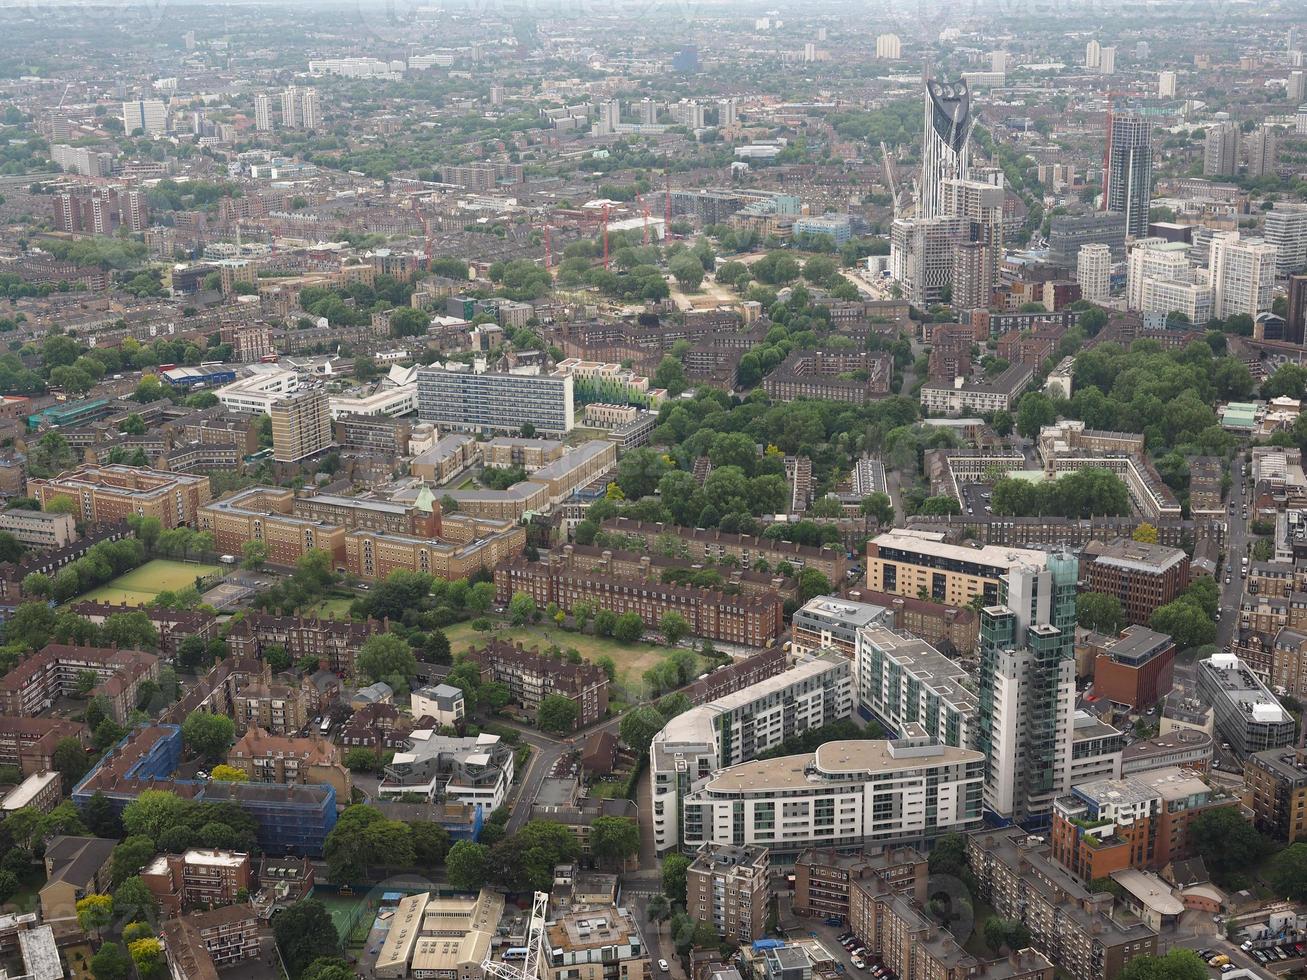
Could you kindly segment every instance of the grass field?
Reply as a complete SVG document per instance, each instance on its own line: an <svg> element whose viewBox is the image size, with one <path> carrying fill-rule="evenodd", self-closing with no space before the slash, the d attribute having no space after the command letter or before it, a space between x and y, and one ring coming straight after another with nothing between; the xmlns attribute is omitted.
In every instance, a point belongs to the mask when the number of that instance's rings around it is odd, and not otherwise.
<svg viewBox="0 0 1307 980"><path fill-rule="evenodd" d="M161 592L179 589L194 584L197 576L207 576L224 571L221 566L192 563L166 559L155 559L80 597L85 600L94 600L117 604L124 603L135 606L145 605Z"/></svg>
<svg viewBox="0 0 1307 980"><path fill-rule="evenodd" d="M451 646L451 652L456 655L474 646L482 645L490 637L509 642L519 643L529 649L533 646L543 649L556 645L564 649L575 648L586 660L593 661L604 655L611 657L617 666L618 681L633 694L645 693L644 672L664 659L668 652L668 647L645 643L623 644L611 639L538 625L515 627L496 623L497 629L488 633L480 633L472 629L470 623L464 622L448 627L445 631Z"/></svg>
<svg viewBox="0 0 1307 980"><path fill-rule="evenodd" d="M344 896L316 888L310 897L321 902L326 908L338 932L344 939L352 917L357 909L367 901L367 893L351 896ZM364 918L370 927L373 916L369 913L365 913Z"/></svg>
<svg viewBox="0 0 1307 980"><path fill-rule="evenodd" d="M323 600L308 610L305 615L323 618L334 615L336 619L349 619L349 611L354 599L341 597L331 597Z"/></svg>

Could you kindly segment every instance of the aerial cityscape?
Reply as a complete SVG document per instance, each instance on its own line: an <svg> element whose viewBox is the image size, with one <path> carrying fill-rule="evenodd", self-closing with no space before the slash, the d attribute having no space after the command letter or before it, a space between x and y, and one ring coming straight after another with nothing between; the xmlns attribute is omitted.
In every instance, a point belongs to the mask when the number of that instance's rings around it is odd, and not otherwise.
<svg viewBox="0 0 1307 980"><path fill-rule="evenodd" d="M0 980L1303 980L1307 974L1307 11L1300 3L749 3L70 2L0 5Z"/></svg>

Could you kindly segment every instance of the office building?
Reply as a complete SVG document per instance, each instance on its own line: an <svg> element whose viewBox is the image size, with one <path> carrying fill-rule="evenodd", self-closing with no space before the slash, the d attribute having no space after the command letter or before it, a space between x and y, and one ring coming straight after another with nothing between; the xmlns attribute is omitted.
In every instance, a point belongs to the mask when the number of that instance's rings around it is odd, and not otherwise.
<svg viewBox="0 0 1307 980"><path fill-rule="evenodd" d="M1266 242L1276 248L1276 273L1279 278L1286 278L1307 269L1307 205L1282 202L1276 202L1271 211L1265 213L1264 237Z"/></svg>
<svg viewBox="0 0 1307 980"><path fill-rule="evenodd" d="M1169 766L1118 779L1103 779L1078 784L1054 803L1051 835L1053 857L1086 883L1126 870L1159 870L1169 864L1194 856L1188 829L1193 820L1210 810L1230 808L1239 813L1241 805L1239 798L1220 791L1189 770Z"/></svg>
<svg viewBox="0 0 1307 980"><path fill-rule="evenodd" d="M1101 303L1106 302L1110 297L1111 249L1107 244L1084 244L1080 249L1077 257L1076 280L1080 287L1082 298L1090 302Z"/></svg>
<svg viewBox="0 0 1307 980"><path fill-rule="evenodd" d="M122 118L125 134L131 136L139 130L147 136L164 134L167 130L167 106L162 100L152 99L142 99L123 103Z"/></svg>
<svg viewBox="0 0 1307 980"><path fill-rule="evenodd" d="M924 144L920 196L917 213L920 218L931 219L947 213L943 206L943 184L947 179L968 179L968 141L975 121L972 111L970 90L966 81L949 82L930 78L926 83L924 97Z"/></svg>
<svg viewBox="0 0 1307 980"><path fill-rule="evenodd" d="M225 409L232 414L270 414L272 404L280 398L298 391L300 378L297 372L268 365L257 365L270 370L257 370L250 375L217 389L214 393Z"/></svg>
<svg viewBox="0 0 1307 980"><path fill-rule="evenodd" d="M978 829L981 823L984 758L978 751L939 745L919 732L898 740L826 741L815 752L742 763L717 769L683 800L684 841L689 847L709 843L745 844L769 848L774 859L791 858L810 847L848 848L865 844L928 843L939 835Z"/></svg>
<svg viewBox="0 0 1307 980"><path fill-rule="evenodd" d="M985 805L1000 815L1021 819L1047 813L1056 797L1066 792L1073 783L1074 711L1076 693L1074 647L1078 566L1075 556L1066 552L1043 555L1040 563L1014 563L1002 577L1000 597L981 611L980 703L977 745L989 760L985 784Z"/></svg>
<svg viewBox="0 0 1307 980"><path fill-rule="evenodd" d="M988 606L999 602L1001 580L1012 568L1024 565L1043 568L1048 557L1044 551L994 546L971 548L947 543L943 532L895 529L874 537L867 545L867 588L874 591L912 597L924 596L930 601L963 607L979 596Z"/></svg>
<svg viewBox="0 0 1307 980"><path fill-rule="evenodd" d="M1112 916L1113 897L1077 880L1053 859L1044 837L1031 836L1023 829L1014 827L971 835L967 841L968 860L981 896L1000 917L1021 920L1031 932L1032 944L1050 958L1065 974L1083 980L1111 980L1120 976L1126 965L1136 958L1159 954L1158 934L1139 920L1122 921Z"/></svg>
<svg viewBox="0 0 1307 980"><path fill-rule="evenodd" d="M1122 537L1106 544L1091 543L1086 549L1085 559L1088 566L1088 591L1102 593L1116 597L1121 603L1128 624L1148 624L1157 608L1178 598L1189 586L1189 558L1183 550L1162 545L1145 543Z"/></svg>
<svg viewBox="0 0 1307 980"><path fill-rule="evenodd" d="M333 445L331 408L327 394L319 389L312 389L283 397L272 404L270 411L273 443L273 459L279 462L293 463L320 454Z"/></svg>
<svg viewBox="0 0 1307 980"><path fill-rule="evenodd" d="M1125 246L1126 228L1124 215L1108 211L1091 211L1081 214L1052 215L1049 221L1049 262L1070 269L1077 267L1079 251L1084 246L1090 244L1104 244L1109 247L1112 262L1124 261L1126 253Z"/></svg>
<svg viewBox="0 0 1307 980"><path fill-rule="evenodd" d="M1199 699L1213 708L1216 732L1241 759L1253 753L1293 744L1296 722L1248 666L1233 654L1216 654L1197 663L1197 688Z"/></svg>
<svg viewBox="0 0 1307 980"><path fill-rule="evenodd" d="M1127 626L1117 637L1105 637L1089 644L1095 693L1117 704L1125 705L1134 711L1142 711L1155 704L1170 692L1176 651L1172 637L1140 625Z"/></svg>
<svg viewBox="0 0 1307 980"><path fill-rule="evenodd" d="M792 668L730 692L672 718L655 736L650 747L650 775L655 846L660 854L674 849L684 840L682 810L687 795L717 769L753 760L757 755L781 744L785 738L852 716L853 698L850 661L840 654L831 651L801 661Z"/></svg>
<svg viewBox="0 0 1307 980"><path fill-rule="evenodd" d="M1213 236L1211 243L1210 273L1213 290L1213 316L1224 319L1243 313L1253 319L1271 307L1278 257L1277 246L1261 240L1239 238L1238 232Z"/></svg>
<svg viewBox="0 0 1307 980"><path fill-rule="evenodd" d="M1240 131L1236 123L1214 123L1207 130L1204 143L1203 174L1206 177L1225 177L1234 176L1238 171Z"/></svg>
<svg viewBox="0 0 1307 980"><path fill-rule="evenodd" d="M857 707L864 716L868 714L890 732L902 733L914 725L941 744L967 748L974 741L978 702L967 668L943 655L923 639L881 625L862 627L857 632L857 647L854 659L854 688Z"/></svg>
<svg viewBox="0 0 1307 980"><path fill-rule="evenodd" d="M270 132L273 128L271 110L271 98L265 93L260 93L255 95L255 127L257 132Z"/></svg>
<svg viewBox="0 0 1307 980"><path fill-rule="evenodd" d="M718 934L728 941L745 944L764 937L771 898L769 853L766 847L708 843L702 846L687 870L687 913L697 920L711 923Z"/></svg>
<svg viewBox="0 0 1307 980"><path fill-rule="evenodd" d="M1127 236L1142 237L1147 234L1152 190L1152 166L1151 123L1148 117L1132 112L1124 112L1111 115L1108 154L1108 171L1106 189L1106 210L1125 215Z"/></svg>
<svg viewBox="0 0 1307 980"><path fill-rule="evenodd" d="M574 427L573 376L529 376L512 374L457 372L432 367L418 369L419 417L442 428L464 431L518 431L528 424L539 432L552 435L565 434Z"/></svg>

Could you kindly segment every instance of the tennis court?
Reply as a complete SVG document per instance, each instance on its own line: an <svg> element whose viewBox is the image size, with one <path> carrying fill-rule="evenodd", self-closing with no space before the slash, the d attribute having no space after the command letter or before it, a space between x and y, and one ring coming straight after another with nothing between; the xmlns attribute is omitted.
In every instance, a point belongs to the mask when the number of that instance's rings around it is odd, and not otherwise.
<svg viewBox="0 0 1307 980"><path fill-rule="evenodd" d="M220 566L163 559L155 559L131 571L80 597L81 599L136 606L146 605L162 592L179 590L189 585L193 586L197 577L207 577L225 571Z"/></svg>

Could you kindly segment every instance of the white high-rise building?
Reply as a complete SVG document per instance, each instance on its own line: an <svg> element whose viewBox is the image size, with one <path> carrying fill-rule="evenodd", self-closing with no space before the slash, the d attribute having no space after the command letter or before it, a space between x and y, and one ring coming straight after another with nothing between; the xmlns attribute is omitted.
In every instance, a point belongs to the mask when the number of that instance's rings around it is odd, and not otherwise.
<svg viewBox="0 0 1307 980"><path fill-rule="evenodd" d="M876 58L880 60L899 60L901 56L901 40L896 34L880 34L876 40Z"/></svg>
<svg viewBox="0 0 1307 980"><path fill-rule="evenodd" d="M1176 90L1177 76L1175 71L1162 71L1158 73L1158 97L1164 99L1176 97Z"/></svg>
<svg viewBox="0 0 1307 980"><path fill-rule="evenodd" d="M284 128L298 128L300 124L299 108L300 104L298 87L291 85L281 93L281 108L282 124Z"/></svg>
<svg viewBox="0 0 1307 980"><path fill-rule="evenodd" d="M1099 243L1081 245L1077 258L1077 279L1083 299L1098 303L1104 302L1110 298L1111 249L1108 245Z"/></svg>
<svg viewBox="0 0 1307 980"><path fill-rule="evenodd" d="M718 108L718 126L724 128L735 126L738 120L738 110L737 101L733 98L718 100L717 104Z"/></svg>
<svg viewBox="0 0 1307 980"><path fill-rule="evenodd" d="M319 94L316 88L308 88L302 91L300 109L301 107L300 120L304 129L315 130L321 126L321 115Z"/></svg>
<svg viewBox="0 0 1307 980"><path fill-rule="evenodd" d="M1164 239L1155 237L1135 240L1129 247L1127 255L1127 308L1134 310L1142 310L1144 301L1144 285L1147 280L1166 280L1182 282L1193 282L1194 277L1189 258L1189 246L1183 242L1170 242Z"/></svg>
<svg viewBox="0 0 1307 980"><path fill-rule="evenodd" d="M817 56L815 43L811 42L807 42L804 46L803 55L803 60L806 62L814 62Z"/></svg>
<svg viewBox="0 0 1307 980"><path fill-rule="evenodd" d="M1281 279L1307 269L1307 204L1277 202L1271 211L1265 214L1265 240L1277 247L1277 274Z"/></svg>
<svg viewBox="0 0 1307 980"><path fill-rule="evenodd" d="M122 117L125 133L130 135L139 129L147 135L164 134L167 130L167 106L161 99L141 99L123 103Z"/></svg>
<svg viewBox="0 0 1307 980"><path fill-rule="evenodd" d="M1115 63L1116 49L1113 45L1101 48L1098 68L1099 74L1106 75L1111 75L1115 74Z"/></svg>
<svg viewBox="0 0 1307 980"><path fill-rule="evenodd" d="M1096 70L1100 68L1102 47L1100 43L1096 40L1091 40L1086 44L1085 67L1088 69Z"/></svg>
<svg viewBox="0 0 1307 980"><path fill-rule="evenodd" d="M990 68L991 72L1006 74L1010 69L1014 60L1011 54L1003 50L990 51Z"/></svg>
<svg viewBox="0 0 1307 980"><path fill-rule="evenodd" d="M1307 135L1307 105L1300 105L1296 111L1295 118L1295 135Z"/></svg>
<svg viewBox="0 0 1307 980"><path fill-rule="evenodd" d="M946 213L943 209L943 181L968 178L968 141L975 121L972 112L970 91L965 79L953 83L930 78L926 83L924 106L924 139L922 171L917 212L919 218L934 218Z"/></svg>
<svg viewBox="0 0 1307 980"><path fill-rule="evenodd" d="M1288 98L1296 103L1300 103L1303 99L1307 98L1307 72L1300 70L1293 70L1286 81L1286 86Z"/></svg>
<svg viewBox="0 0 1307 980"><path fill-rule="evenodd" d="M1213 237L1211 244L1210 274L1213 291L1213 316L1223 320L1238 314L1245 314L1255 319L1258 314L1271 308L1277 261L1277 246L1261 240L1241 238L1237 231Z"/></svg>
<svg viewBox="0 0 1307 980"><path fill-rule="evenodd" d="M267 132L272 130L271 100L267 94L260 93L255 96L255 127L258 132Z"/></svg>

